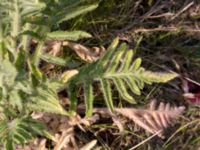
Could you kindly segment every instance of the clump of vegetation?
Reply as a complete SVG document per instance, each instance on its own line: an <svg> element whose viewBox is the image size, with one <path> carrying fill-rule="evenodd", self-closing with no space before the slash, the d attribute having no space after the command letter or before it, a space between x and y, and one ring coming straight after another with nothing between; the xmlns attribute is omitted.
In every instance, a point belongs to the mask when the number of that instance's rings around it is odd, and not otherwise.
<svg viewBox="0 0 200 150"><path fill-rule="evenodd" d="M174 62L177 70L182 71L183 66L178 66L178 60L166 58L165 53L157 49L162 44L166 46L165 40L170 42L170 37L175 36L184 32L189 31L188 26L170 28L166 27L154 27L148 19L160 18L159 13L168 6L173 7L175 11L179 5L169 3L160 5L152 1L141 1L133 2L129 0L123 1L112 0L112 2L91 0L46 0L42 1L34 0L0 0L0 118L0 148L11 150L20 148L24 149L28 146L33 146L34 141L39 141L40 149L52 148L59 150L63 148L90 149L96 147L111 149L117 148L115 142L119 143L120 149L141 146L140 142L145 146L147 133L138 132L137 125L154 134L151 138L157 135L163 137L164 129L171 125L171 119L176 117L182 113L185 107L179 106L171 107L170 103L165 104L161 102L156 110L156 103L151 103L150 109L137 108L140 104L145 104L151 98L155 98L157 93L159 99L173 99L174 93L172 87L178 89L177 85L173 83L171 87L157 87L151 91L152 83L165 83L177 77L183 77L178 73L157 69L149 62L157 64L167 62L169 66L163 68L173 68L170 63ZM191 132L196 132L199 120L195 118L191 123L185 123L196 110L196 106L192 106L186 113L189 118L182 118L182 126L171 136L166 140L160 139L163 148L168 148L172 145L170 140L179 133L183 136L184 132L180 132L189 126L194 125ZM110 130L114 133L120 131L120 135L125 135L124 141L119 142L117 137L111 142L105 143L100 134L102 129ZM175 21L186 10L195 3L191 2L181 11L171 16L171 22ZM126 121L131 120L137 124L131 129L120 121L122 116L126 117ZM190 139L187 143L198 144L199 139L194 133L194 138ZM113 123L111 127L107 126L106 116L112 118ZM174 53L175 57L182 54L181 47L182 43ZM95 43L100 43L105 46L91 47ZM183 98L180 102L172 102L184 106ZM198 58L191 57L196 66ZM56 75L47 75L46 69ZM136 141L127 140L135 135ZM134 108L122 108L133 104ZM161 62L157 55L164 57ZM189 57L188 53L183 53L184 57ZM76 130L81 129L80 134L76 134ZM170 96L166 94L166 91L172 92ZM153 149L152 143L146 143ZM159 33L151 34L145 32L158 32ZM47 146L47 139L52 141ZM114 136L106 132L106 136ZM102 108L97 108L100 102ZM190 94L197 94L189 90ZM92 38L87 41L83 38ZM149 49L156 48L154 52ZM133 5L135 10L130 10ZM83 16L86 12L90 15ZM105 126L100 125L102 121ZM81 136L83 130L85 135ZM171 14L164 14L165 17ZM121 11L116 11L116 7ZM124 25L128 25L120 30ZM102 29L97 32L97 28ZM81 119L81 115L86 116ZM156 144L157 149L160 144ZM162 86L161 84L152 84L157 85ZM149 12L144 12L149 9Z"/></svg>
<svg viewBox="0 0 200 150"><path fill-rule="evenodd" d="M99 4L95 2L87 3L79 1L44 1L42 2L33 0L29 1L21 0L16 0L10 1L6 0L2 0L0 6L0 14L1 18L0 27L0 52L1 66L0 64L1 87L0 128L0 138L1 144L3 144L5 149L11 150L14 149L14 144L23 144L37 135L48 135L43 125L39 122L31 117L31 112L35 111L56 113L57 114L68 115L67 111L63 109L59 102L57 94L58 89L56 85L59 81L54 81L44 76L39 67L41 58L43 54L43 48L47 40L58 40L56 39L64 40L77 40L84 37L90 37L90 34L82 31L51 31L62 22L66 21L79 15L95 9ZM36 40L36 45L32 47L32 40Z"/></svg>

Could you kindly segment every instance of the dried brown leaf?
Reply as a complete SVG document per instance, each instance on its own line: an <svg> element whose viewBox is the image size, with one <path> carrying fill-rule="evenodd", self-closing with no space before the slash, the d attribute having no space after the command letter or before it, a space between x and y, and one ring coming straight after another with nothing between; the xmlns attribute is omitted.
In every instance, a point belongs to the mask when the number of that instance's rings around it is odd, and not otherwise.
<svg viewBox="0 0 200 150"><path fill-rule="evenodd" d="M89 48L80 44L75 43L66 41L64 41L63 44L63 46L66 46L75 51L78 56L83 60L87 62L92 62L97 60L105 50L105 48L103 47L95 47Z"/></svg>
<svg viewBox="0 0 200 150"><path fill-rule="evenodd" d="M56 56L60 53L62 46L62 42L60 41L46 41L45 44L44 48L43 46L43 51L46 52L51 55Z"/></svg>
<svg viewBox="0 0 200 150"><path fill-rule="evenodd" d="M120 132L122 133L124 130L123 126L120 120L116 115L112 115L112 119L115 125L118 127Z"/></svg>
<svg viewBox="0 0 200 150"><path fill-rule="evenodd" d="M60 150L66 145L70 142L70 138L73 137L74 132L73 134L73 128L69 128L67 131L63 132L61 136L58 140L54 148L54 150Z"/></svg>

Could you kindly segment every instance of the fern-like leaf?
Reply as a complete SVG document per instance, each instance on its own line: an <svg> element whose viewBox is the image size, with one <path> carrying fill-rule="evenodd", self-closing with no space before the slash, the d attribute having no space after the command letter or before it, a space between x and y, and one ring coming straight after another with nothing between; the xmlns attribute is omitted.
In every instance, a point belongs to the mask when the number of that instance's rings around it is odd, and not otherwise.
<svg viewBox="0 0 200 150"><path fill-rule="evenodd" d="M141 66L142 61L141 58L133 59L135 51L131 50L127 50L126 44L122 44L118 47L118 39L115 39L106 52L100 59L92 63L85 66L80 69L78 74L73 77L69 82L69 85L76 84L72 86L74 86L82 83L89 84L94 81L99 81L101 84L104 97L106 103L109 108L112 112L114 108L111 93L111 81L113 82L122 98L127 101L131 103L136 103L136 101L130 92L131 92L137 95L140 95L145 83L150 84L154 82L157 83L163 83L175 78L178 74L170 73L162 73L147 71L143 68ZM77 100L77 99L74 96L69 98L75 105ZM69 93L70 96L74 94ZM71 88L70 86L67 88ZM85 113L88 114L88 112Z"/></svg>
<svg viewBox="0 0 200 150"><path fill-rule="evenodd" d="M42 135L45 131L45 129L43 125L30 117L24 117L20 118L17 118L13 120L10 121L6 120L1 120L0 123L0 140L3 144L4 142L4 148L5 146L6 150L12 150L16 149L14 147L15 144L24 144L28 141L32 139L37 135Z"/></svg>
<svg viewBox="0 0 200 150"><path fill-rule="evenodd" d="M28 106L28 108L32 111L42 111L55 113L60 114L67 115L67 113L62 107L59 103L59 101L57 95L57 87L53 87L51 82L47 79L44 82L42 79L38 80L33 77L32 78L26 78L26 74L21 75L23 74L18 73L16 67L11 62L7 60L3 60L1 64L0 65L0 88L2 92L1 93L0 99L1 103L2 104L7 106L8 104L21 111L22 111L22 109Z"/></svg>
<svg viewBox="0 0 200 150"><path fill-rule="evenodd" d="M30 97L30 101L27 104L30 109L36 111L40 111L53 113L65 115L69 115L68 114L63 108L60 104L57 96L56 91L53 90L49 87L45 86L41 87L43 86L39 87L38 87L36 91L36 95L34 97L34 95Z"/></svg>
<svg viewBox="0 0 200 150"><path fill-rule="evenodd" d="M156 102L154 101L153 100L150 104L150 109L148 110L128 108L125 108L115 109L115 111L132 120L133 121L138 125L143 128L147 131L151 133L155 133L165 129L166 128L171 124L173 119L177 117L184 111L185 107L182 106L178 107L172 107L168 102L167 104L161 103L159 105L157 110L156 107ZM162 137L162 134L158 135Z"/></svg>

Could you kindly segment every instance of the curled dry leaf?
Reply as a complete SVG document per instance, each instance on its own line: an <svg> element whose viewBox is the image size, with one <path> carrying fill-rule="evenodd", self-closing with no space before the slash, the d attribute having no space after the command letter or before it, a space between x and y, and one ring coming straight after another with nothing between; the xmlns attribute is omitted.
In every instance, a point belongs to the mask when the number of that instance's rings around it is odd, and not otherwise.
<svg viewBox="0 0 200 150"><path fill-rule="evenodd" d="M191 80L187 78L183 78L185 79L182 79L182 88L184 92L184 94L183 95L187 103L188 102L189 104L196 105L200 105L200 84L198 84L198 83Z"/></svg>
<svg viewBox="0 0 200 150"><path fill-rule="evenodd" d="M61 150L64 146L68 145L69 141L70 143L70 138L73 137L73 128L69 128L68 130L63 132L61 136L62 137L59 137L57 142L56 143L55 148L54 146L54 150Z"/></svg>
<svg viewBox="0 0 200 150"><path fill-rule="evenodd" d="M78 56L83 60L87 62L92 62L98 60L101 55L105 50L105 48L101 46L102 47L95 47L89 48L80 44L75 43L66 41L64 41L63 44L63 46L66 46L75 51Z"/></svg>
<svg viewBox="0 0 200 150"><path fill-rule="evenodd" d="M43 51L48 52L48 54L50 54L54 56L57 56L60 52L62 46L62 42L60 41L47 41L46 43L45 41L45 46L43 47Z"/></svg>
<svg viewBox="0 0 200 150"><path fill-rule="evenodd" d="M115 115L112 115L112 118L113 122L118 128L121 134L122 132L123 134L124 129L123 124L122 124L120 119Z"/></svg>
<svg viewBox="0 0 200 150"><path fill-rule="evenodd" d="M183 112L185 108L183 106L177 107L172 107L168 102L167 104L161 103L159 105L157 110L156 107L156 102L154 101L152 101L150 105L150 109L148 110L128 108L125 108L115 109L115 111L124 116L130 119L135 122L135 123L149 132L154 134L161 130L163 130L169 126L172 122L172 119L176 118L179 115ZM157 135L161 137L162 137L162 134Z"/></svg>
<svg viewBox="0 0 200 150"><path fill-rule="evenodd" d="M95 61L105 52L105 48L102 46L98 47L94 47L90 48L85 46L81 44L76 43L67 41L52 41L50 40L45 42L45 46L43 47L43 51L46 52L51 55L56 56L60 53L63 46L69 47L70 49L74 50L79 57L83 60L87 62L91 62ZM37 44L37 41L33 40L32 39L32 44L35 45Z"/></svg>

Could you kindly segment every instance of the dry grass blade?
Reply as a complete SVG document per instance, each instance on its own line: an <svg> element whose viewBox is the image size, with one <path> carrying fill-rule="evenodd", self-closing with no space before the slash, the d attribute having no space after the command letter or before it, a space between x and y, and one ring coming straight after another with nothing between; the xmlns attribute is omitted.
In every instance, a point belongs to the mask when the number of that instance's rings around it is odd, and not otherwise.
<svg viewBox="0 0 200 150"><path fill-rule="evenodd" d="M163 130L169 126L172 122L172 119L177 117L179 115L184 111L184 107L183 106L177 107L171 107L170 104L166 104L162 103L159 104L158 109L155 108L155 101L154 101L150 104L150 108L149 110L137 109L127 108L115 109L115 111L130 119L143 128L149 132L154 134L161 130ZM162 134L157 134L161 137L162 137Z"/></svg>
<svg viewBox="0 0 200 150"><path fill-rule="evenodd" d="M172 20L176 18L182 13L186 11L188 9L193 5L194 5L194 1L191 2L182 9L174 16L170 19Z"/></svg>
<svg viewBox="0 0 200 150"><path fill-rule="evenodd" d="M97 144L97 140L92 140L92 141L88 143L79 150L90 150Z"/></svg>
<svg viewBox="0 0 200 150"><path fill-rule="evenodd" d="M158 135L163 131L161 130L160 130L154 134L141 142L138 144L134 146L130 149L128 150L133 150L137 148L141 145L150 140L157 135Z"/></svg>
<svg viewBox="0 0 200 150"><path fill-rule="evenodd" d="M90 48L83 46L83 45L71 42L65 41L64 43L63 41L63 46L66 46L75 51L78 56L83 60L87 62L92 62L97 60L105 50L105 48L103 47L94 47Z"/></svg>
<svg viewBox="0 0 200 150"><path fill-rule="evenodd" d="M200 32L200 30L198 29L187 27L181 28L174 26L164 27L160 26L162 27L152 28L138 28L133 30L133 32L138 33L153 32L160 32L158 31L165 32L163 31L168 32L180 32L180 31L188 33L187 32L195 33L193 32Z"/></svg>

